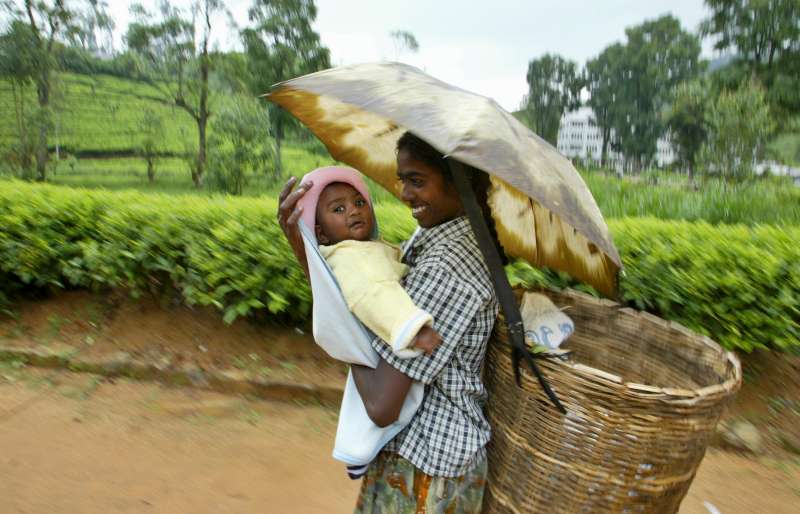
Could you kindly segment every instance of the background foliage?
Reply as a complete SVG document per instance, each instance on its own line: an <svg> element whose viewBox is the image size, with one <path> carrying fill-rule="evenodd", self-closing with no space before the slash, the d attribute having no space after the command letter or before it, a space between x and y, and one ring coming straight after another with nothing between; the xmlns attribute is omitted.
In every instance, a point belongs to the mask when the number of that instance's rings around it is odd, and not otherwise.
<svg viewBox="0 0 800 514"><path fill-rule="evenodd" d="M63 287L124 288L134 293L179 293L187 304L215 305L227 320L252 315L299 321L308 316L309 291L274 221L274 197L283 179L333 162L323 146L282 111L256 99L274 83L329 66L333 59L314 28L317 10L314 0L252 0L247 25L240 28L241 52L209 48L212 13L225 13L224 2L201 0L184 9L162 0L153 14L134 6L135 22L125 28L125 49L115 53L110 45L113 27L102 2L91 0L27 2L0 0L8 21L0 35L0 107L8 116L0 117L0 174L95 189L35 187L7 178L0 179L0 303L8 303L17 295ZM527 77L530 89L517 116L554 144L563 112L583 104L591 107L602 138L603 167L609 150L623 154L623 179L599 171L582 174L609 223L627 267L620 289L626 302L711 335L729 348L798 348L798 256L800 192L785 179L753 177L753 164L768 157L790 164L800 162L800 3L796 0L705 0L707 17L698 33L684 29L674 17L665 15L627 28L624 41L612 44L582 65L551 53L531 59ZM383 190L371 186L385 238L396 242L406 238L415 226L406 209ZM507 270L516 284L587 287L563 275L515 262ZM651 171L657 139L669 132L679 155L674 171ZM400 30L390 33L399 51L418 51L419 45L412 33ZM698 57L703 38L727 55L708 64ZM218 190L250 198L210 195ZM97 191L138 189L147 193ZM691 177L696 167L703 180Z"/></svg>
<svg viewBox="0 0 800 514"><path fill-rule="evenodd" d="M0 290L7 298L20 288L123 287L135 294L176 290L188 304L215 305L229 322L239 316L258 315L302 322L308 315L311 299L306 281L276 223L274 198L182 197L136 193L110 193L52 186L35 186L16 181L0 181ZM713 226L707 223L674 222L647 218L613 219L609 225L627 269L621 280L622 299L628 304L680 322L701 333L708 334L727 347L745 350L761 347L800 350L800 244L800 228ZM386 239L395 243L407 238L416 226L407 209L397 203L377 206L380 230ZM534 269L523 263L513 263L507 272L517 284L562 286L570 284L568 277Z"/></svg>

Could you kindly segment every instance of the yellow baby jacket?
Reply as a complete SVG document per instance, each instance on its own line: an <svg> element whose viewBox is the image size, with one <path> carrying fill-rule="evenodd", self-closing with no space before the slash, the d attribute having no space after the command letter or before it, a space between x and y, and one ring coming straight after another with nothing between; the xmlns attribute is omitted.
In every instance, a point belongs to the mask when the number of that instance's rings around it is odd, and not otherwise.
<svg viewBox="0 0 800 514"><path fill-rule="evenodd" d="M416 335L423 326L432 324L433 319L430 314L416 306L400 284L400 280L407 271L407 266L401 263L399 249L381 241L368 241L346 240L334 245L319 247L321 255L325 258L341 288L348 307L359 320L380 338L390 344L394 353L400 357L413 357L420 354L421 350L409 347Z"/></svg>

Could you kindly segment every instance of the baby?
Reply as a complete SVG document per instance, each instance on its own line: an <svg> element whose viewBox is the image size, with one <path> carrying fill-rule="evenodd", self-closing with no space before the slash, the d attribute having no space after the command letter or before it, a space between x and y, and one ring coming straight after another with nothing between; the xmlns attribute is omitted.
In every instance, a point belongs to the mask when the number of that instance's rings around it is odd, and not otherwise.
<svg viewBox="0 0 800 514"><path fill-rule="evenodd" d="M392 347L393 352L401 358L412 358L424 353L432 353L442 341L440 336L432 327L433 317L416 306L399 283L408 268L399 261L399 249L377 239L377 225L366 186L357 170L341 167L326 167L314 171L303 177L303 183L312 183L297 205L302 208L301 222L308 231L312 231L320 254L326 261L335 278L348 309L369 329ZM339 432L342 428L341 420L337 435L337 451L347 465L348 475L354 479L364 475L370 461L353 455L376 454L381 446L370 446L382 439L381 430L364 432L357 424L363 421L348 418L347 429L342 439L344 446L339 448ZM353 440L347 433L369 434L366 439ZM373 425L367 418L366 423Z"/></svg>
<svg viewBox="0 0 800 514"><path fill-rule="evenodd" d="M440 336L431 326L434 318L425 311L417 308L400 284L400 280L408 270L401 262L399 249L384 242L373 239L376 233L375 217L366 192L366 187L356 173L351 179L357 179L361 187L357 188L346 182L333 182L326 185L319 194L315 212L314 232L319 244L320 253L325 258L340 286L348 307L359 320L380 338L390 344L395 354L401 357L414 357L423 352L431 354L441 342Z"/></svg>

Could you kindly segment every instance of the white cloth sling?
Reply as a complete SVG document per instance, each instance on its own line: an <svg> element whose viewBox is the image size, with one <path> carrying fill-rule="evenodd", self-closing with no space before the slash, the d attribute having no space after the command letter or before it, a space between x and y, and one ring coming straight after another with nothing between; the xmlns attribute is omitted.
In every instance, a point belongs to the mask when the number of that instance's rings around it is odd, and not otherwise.
<svg viewBox="0 0 800 514"><path fill-rule="evenodd" d="M356 317L350 312L333 273L320 253L314 236L301 220L299 224L304 242L309 269L313 301L312 325L314 340L330 356L341 361L375 368L379 361L378 355L371 346L369 333ZM341 406L333 454L334 458L351 466L365 465L372 461L382 448L402 430L412 419L422 402L424 394L424 385L416 381L412 384L397 420L389 426L382 428L374 424L368 415L363 401L358 392L350 370L348 374Z"/></svg>

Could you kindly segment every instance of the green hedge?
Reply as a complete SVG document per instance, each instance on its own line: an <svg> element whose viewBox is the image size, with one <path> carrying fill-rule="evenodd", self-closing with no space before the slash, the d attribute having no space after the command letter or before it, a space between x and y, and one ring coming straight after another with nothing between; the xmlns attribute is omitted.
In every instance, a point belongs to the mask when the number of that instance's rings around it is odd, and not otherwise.
<svg viewBox="0 0 800 514"><path fill-rule="evenodd" d="M703 222L667 221L651 218L625 218L609 221L609 227L622 257L625 269L620 279L621 300L631 306L680 323L697 332L710 336L727 348L750 351L756 348L774 348L800 353L800 227L713 225ZM535 269L525 263L516 262L509 267L511 282L528 286L572 287L596 294L590 287L576 282L566 275Z"/></svg>
<svg viewBox="0 0 800 514"><path fill-rule="evenodd" d="M104 286L128 288L135 294L168 286L178 289L188 304L214 305L222 310L227 321L263 308L272 314L299 319L308 315L311 298L302 271L296 263L275 221L275 201L271 200L168 196L137 193L112 193L26 184L16 181L0 182L0 287L7 293L20 286L93 287Z"/></svg>
<svg viewBox="0 0 800 514"><path fill-rule="evenodd" d="M625 269L622 285L623 299L634 306L680 322L694 330L712 337L726 347L749 351L756 347L769 347L800 351L800 227L720 225L714 226L704 222L665 222L655 219L624 219L611 221L610 227L621 252Z"/></svg>
<svg viewBox="0 0 800 514"><path fill-rule="evenodd" d="M294 321L308 317L311 293L275 221L275 199L156 195L137 193L113 193L0 181L0 295L11 296L16 289L32 285L44 287L124 287L136 294L168 287L180 292L188 304L214 305L223 311L226 321L258 312ZM699 332L709 335L727 347L748 351L758 346L798 351L800 345L800 228L752 227L630 218L610 221L610 227L627 269L621 279L622 298L631 305L677 321ZM378 207L378 216L384 237L396 243L409 235L416 225L406 209L394 203ZM537 270L517 262L508 268L513 282L526 284L573 285L566 276Z"/></svg>

